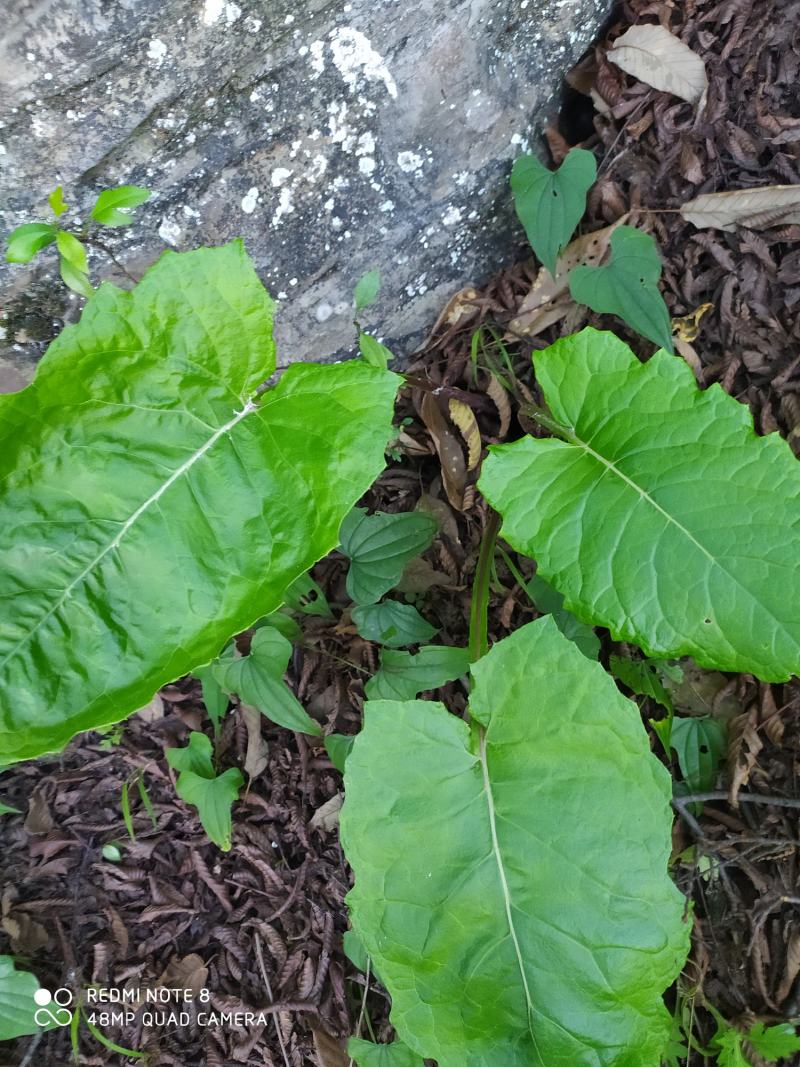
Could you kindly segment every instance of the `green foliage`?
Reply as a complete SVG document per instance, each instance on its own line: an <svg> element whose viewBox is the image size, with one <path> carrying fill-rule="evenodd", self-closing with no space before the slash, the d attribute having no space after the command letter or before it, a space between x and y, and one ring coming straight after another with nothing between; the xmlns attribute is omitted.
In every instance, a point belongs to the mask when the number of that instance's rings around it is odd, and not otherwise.
<svg viewBox="0 0 800 1067"><path fill-rule="evenodd" d="M746 1035L747 1041L759 1055L768 1060L776 1060L790 1056L794 1053L800 1052L800 1039L793 1024L785 1023L767 1027L760 1021L751 1026Z"/></svg>
<svg viewBox="0 0 800 1067"><path fill-rule="evenodd" d="M363 275L355 286L354 293L354 302L356 313L360 312L373 303L377 298L380 290L381 280L379 269L374 268Z"/></svg>
<svg viewBox="0 0 800 1067"><path fill-rule="evenodd" d="M65 329L48 350L30 387L0 400L0 598L6 605L0 637L0 761L8 763L59 748L78 731L109 725L147 703L161 686L210 661L230 638L282 603L287 586L335 545L342 519L382 469L399 377L356 362L336 365L293 365L274 387L256 398L255 391L276 369L271 329L272 305L239 241L182 255L167 252L130 293L104 283L87 305L79 323Z"/></svg>
<svg viewBox="0 0 800 1067"><path fill-rule="evenodd" d="M568 242L585 211L586 195L596 178L596 162L592 153L582 149L572 149L556 171L551 171L532 155L519 156L512 167L511 186L517 214L535 253L552 275L556 274L556 261Z"/></svg>
<svg viewBox="0 0 800 1067"><path fill-rule="evenodd" d="M600 650L600 641L592 628L579 620L563 607L563 596L537 574L526 582L523 582L523 586L531 600L540 612L551 615L559 630L580 649L587 658L597 660Z"/></svg>
<svg viewBox="0 0 800 1067"><path fill-rule="evenodd" d="M112 841L103 845L101 849L101 854L108 862L117 863L121 862L122 857L122 853L118 845Z"/></svg>
<svg viewBox="0 0 800 1067"><path fill-rule="evenodd" d="M392 352L375 338L359 330L358 338L359 350L365 362L371 365L382 369L386 369L389 363L394 357Z"/></svg>
<svg viewBox="0 0 800 1067"><path fill-rule="evenodd" d="M503 536L514 548L536 559L541 575L563 594L565 607L586 623L608 626L614 637L639 644L650 658L693 656L701 666L752 673L765 680L782 681L800 669L800 619L791 606L800 602L800 469L788 445L777 435L756 437L749 411L716 386L700 392L687 364L660 351L644 364L615 336L587 329L535 355L537 378L553 416L539 416L562 440L529 438L491 449L478 486L503 519Z"/></svg>
<svg viewBox="0 0 800 1067"><path fill-rule="evenodd" d="M88 264L86 250L80 241L71 233L64 231L59 231L56 240L57 246L60 256L60 270L61 276L67 286L82 295L88 297L92 296L94 291L88 279Z"/></svg>
<svg viewBox="0 0 800 1067"><path fill-rule="evenodd" d="M366 705L365 724L347 761L341 834L356 883L348 897L352 924L393 998L392 1021L402 1040L421 1056L436 1059L440 1067L512 1067L588 1063L603 1067L656 1063L669 1037L671 1019L660 997L679 972L689 945L683 898L667 876L671 824L669 775L652 754L635 705L620 694L610 677L561 634L551 618L543 618L515 632L472 666L471 727L436 703L376 701Z"/></svg>
<svg viewBox="0 0 800 1067"><path fill-rule="evenodd" d="M130 185L103 190L99 195L91 211L91 218L103 225L113 227L130 225L134 221L133 212L135 208L148 200L152 194L146 188Z"/></svg>
<svg viewBox="0 0 800 1067"><path fill-rule="evenodd" d="M672 332L669 312L657 286L662 270L661 260L653 238L648 234L628 226L621 226L610 236L611 258L608 264L600 266L577 266L570 273L569 280L571 295L578 303L587 304L594 312L615 314L635 330L668 351L673 352Z"/></svg>
<svg viewBox="0 0 800 1067"><path fill-rule="evenodd" d="M305 573L296 579L287 589L284 596L284 601L287 607L300 613L329 619L333 619L333 614L323 591L317 582L313 579L309 573Z"/></svg>
<svg viewBox="0 0 800 1067"><path fill-rule="evenodd" d="M354 1037L348 1041L348 1054L359 1067L424 1067L424 1061L406 1045L397 1041L386 1044L377 1044Z"/></svg>
<svg viewBox="0 0 800 1067"><path fill-rule="evenodd" d="M437 633L437 629L427 622L415 607L391 599L377 604L365 604L354 607L352 611L352 617L358 632L364 639L384 644L389 648L398 648L428 641Z"/></svg>
<svg viewBox="0 0 800 1067"><path fill-rule="evenodd" d="M20 809L10 806L0 801L0 816L7 814L21 814Z"/></svg>
<svg viewBox="0 0 800 1067"><path fill-rule="evenodd" d="M413 699L422 691L434 689L467 673L469 669L469 649L443 646L422 646L416 654L388 649L381 650L380 670L366 683L365 692L366 699L387 699L402 700Z"/></svg>
<svg viewBox="0 0 800 1067"><path fill-rule="evenodd" d="M65 202L63 196L63 188L59 186L48 195L48 203L55 216L58 218L68 210L68 206Z"/></svg>
<svg viewBox="0 0 800 1067"><path fill-rule="evenodd" d="M360 972L366 973L369 967L369 958L363 944L354 930L347 930L343 936L343 946L344 952L347 957Z"/></svg>
<svg viewBox="0 0 800 1067"><path fill-rule="evenodd" d="M676 753L683 778L690 792L701 792L714 788L719 771L719 767L726 751L726 733L721 723L709 716L686 717L674 716L672 723L670 744Z"/></svg>
<svg viewBox="0 0 800 1067"><path fill-rule="evenodd" d="M214 669L215 677L225 691L238 694L241 700L256 708L272 721L288 729L319 736L322 731L318 723L309 716L283 680L292 649L291 643L276 629L269 625L257 630L253 636L249 655L221 663Z"/></svg>
<svg viewBox="0 0 800 1067"><path fill-rule="evenodd" d="M38 1006L33 996L39 988L39 982L34 974L16 969L13 957L6 955L0 955L0 1041L10 1041L17 1037L28 1035L52 1028L58 1024L52 1021L43 1026L37 1025L34 1017Z"/></svg>
<svg viewBox="0 0 800 1067"><path fill-rule="evenodd" d="M216 677L216 671L223 658L218 659L211 664L201 667L196 667L192 672L200 682L203 701L210 718L215 736L219 734L221 721L227 712L230 703L229 696L222 687ZM228 658L233 659L233 648Z"/></svg>
<svg viewBox="0 0 800 1067"><path fill-rule="evenodd" d="M334 766L340 773L344 773L345 765L347 757L352 748L354 740L353 736L337 734L335 733L324 737L324 746L329 757Z"/></svg>
<svg viewBox="0 0 800 1067"><path fill-rule="evenodd" d="M231 807L244 783L244 778L239 768L230 768L220 775L216 775L212 760L212 744L208 737L198 732L191 732L188 747L168 749L166 754L169 764L179 772L176 786L178 795L187 803L196 807L202 825L211 840L224 851L230 850L232 831Z"/></svg>
<svg viewBox="0 0 800 1067"><path fill-rule="evenodd" d="M660 676L661 661L646 659L633 659L625 656L611 655L609 665L610 672L636 694L651 698L671 713L673 709L672 699Z"/></svg>
<svg viewBox="0 0 800 1067"><path fill-rule="evenodd" d="M363 508L353 508L340 527L340 549L351 560L346 585L348 594L356 604L367 605L374 604L400 580L405 565L429 546L436 531L436 522L430 517L419 512L392 514L380 512L370 515Z"/></svg>
<svg viewBox="0 0 800 1067"><path fill-rule="evenodd" d="M42 223L28 223L18 227L7 237L7 249L6 258L7 262L21 264L30 262L40 250L56 241L58 234L58 229L50 224Z"/></svg>

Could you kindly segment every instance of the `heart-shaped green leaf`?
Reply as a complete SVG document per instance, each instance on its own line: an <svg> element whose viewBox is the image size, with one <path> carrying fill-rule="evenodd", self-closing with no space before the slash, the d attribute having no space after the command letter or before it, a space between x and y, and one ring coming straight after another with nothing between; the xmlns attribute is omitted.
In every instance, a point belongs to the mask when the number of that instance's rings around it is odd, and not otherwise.
<svg viewBox="0 0 800 1067"><path fill-rule="evenodd" d="M359 605L352 610L352 617L360 636L368 640L383 644L390 648L397 648L429 641L438 631L423 618L415 607L392 600L377 604Z"/></svg>
<svg viewBox="0 0 800 1067"><path fill-rule="evenodd" d="M557 170L551 171L532 155L519 156L514 163L511 176L511 187L517 215L537 256L551 274L555 275L558 256L568 243L586 208L586 194L596 178L596 160L591 152L577 148L571 150Z"/></svg>
<svg viewBox="0 0 800 1067"><path fill-rule="evenodd" d="M354 361L346 364L290 367L275 387L255 398L255 389L275 371L275 352L271 334L272 305L239 241L222 248L164 255L130 293L104 283L88 303L78 324L65 329L41 362L34 382L20 393L0 397L0 755L5 763L59 748L76 732L114 723L149 702L157 688L212 660L229 639L280 605L287 586L336 545L342 519L383 467L398 377Z"/></svg>
<svg viewBox="0 0 800 1067"><path fill-rule="evenodd" d="M685 782L691 792L699 792L712 789L716 782L720 764L726 752L726 737L724 729L718 721L709 716L683 717L675 716L672 721L670 744L678 756L678 762Z"/></svg>
<svg viewBox="0 0 800 1067"><path fill-rule="evenodd" d="M671 838L670 777L651 751L636 706L620 694L600 665L585 658L547 616L515 632L473 665L472 728L437 703L378 701L366 704L364 726L347 761L341 835L356 883L348 898L352 924L392 997L392 1022L406 1045L443 1067L630 1067L634 1064L656 1067L672 1026L661 995L679 973L688 947L689 924L684 921L684 900L667 875Z"/></svg>
<svg viewBox="0 0 800 1067"><path fill-rule="evenodd" d="M378 1044L353 1037L348 1043L348 1054L359 1067L424 1067L423 1059L402 1043L397 1041L386 1044Z"/></svg>
<svg viewBox="0 0 800 1067"><path fill-rule="evenodd" d="M569 277L570 291L574 301L588 306L598 314L616 314L633 329L669 352L673 351L671 323L668 310L658 287L662 269L661 260L653 238L648 234L628 226L621 226L610 236L611 258L608 264L601 266L578 266L572 270Z"/></svg>
<svg viewBox="0 0 800 1067"><path fill-rule="evenodd" d="M535 355L536 375L563 440L530 438L491 449L478 485L503 518L503 537L518 550L536 559L540 573L565 596L565 607L587 623L608 626L615 638L638 643L652 659L692 655L701 666L753 673L766 680L783 681L800 670L800 467L787 444L776 434L758 438L749 411L715 385L701 392L687 364L661 351L643 365L615 335L587 329Z"/></svg>
<svg viewBox="0 0 800 1067"><path fill-rule="evenodd" d="M429 516L419 512L392 514L380 512L370 515L363 508L354 508L342 524L340 533L341 551L350 558L351 563L347 578L347 593L356 604L373 604L385 593L395 586L401 577L406 563L426 549L431 542L436 531L436 521Z"/></svg>
<svg viewBox="0 0 800 1067"><path fill-rule="evenodd" d="M60 1023L48 1017L48 1013L59 1013L59 1019L66 1010L48 1001L45 1005L35 1000L34 996L40 988L38 979L29 972L16 969L13 957L6 955L0 955L0 1041L10 1041L14 1038L52 1029ZM65 1020L69 1022L70 1012L66 1011ZM38 1012L41 1023L35 1021Z"/></svg>
<svg viewBox="0 0 800 1067"><path fill-rule="evenodd" d="M232 832L231 808L245 782L241 771L231 767L220 775L216 775L212 760L212 746L210 740L202 733L192 731L187 748L168 749L166 754L169 764L180 772L176 785L178 795L187 803L197 808L200 821L209 837L223 851L230 851Z"/></svg>
<svg viewBox="0 0 800 1067"><path fill-rule="evenodd" d="M273 626L264 626L253 635L250 654L222 664L215 671L215 676L225 690L237 694L244 702L257 708L269 719L288 729L315 735L321 735L321 726L308 715L284 681L284 676L292 650L291 642Z"/></svg>
<svg viewBox="0 0 800 1067"><path fill-rule="evenodd" d="M365 695L369 700L380 699L406 700L414 698L422 691L436 688L467 673L469 669L469 649L443 646L424 646L415 654L408 652L385 649L381 652L380 669L365 685Z"/></svg>

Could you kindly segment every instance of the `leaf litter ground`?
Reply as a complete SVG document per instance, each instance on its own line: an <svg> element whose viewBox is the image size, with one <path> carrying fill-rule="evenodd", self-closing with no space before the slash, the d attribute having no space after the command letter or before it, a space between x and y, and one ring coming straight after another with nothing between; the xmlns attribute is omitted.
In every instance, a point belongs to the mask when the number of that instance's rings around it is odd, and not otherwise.
<svg viewBox="0 0 800 1067"><path fill-rule="evenodd" d="M316 1064L332 1067L348 1063L340 1042L365 1016L378 1039L389 1038L388 1003L374 979L364 1000L364 978L342 953L348 873L334 824L342 780L316 742L261 721L260 739L241 710L227 717L218 747L222 765L263 764L234 813L234 850L225 855L206 843L195 815L177 800L163 751L207 723L197 683L188 678L166 689L150 709L130 720L119 737L83 736L57 758L19 766L3 776L3 800L26 814L2 816L0 835L4 856L0 890L0 950L19 954L46 984L208 987L217 1011L274 1006L266 1026L248 1031L183 1025L147 1033L139 1023L107 1032L122 1044L151 1052L150 1064ZM596 151L601 168L582 233L607 226L631 211L631 223L653 229L665 259L663 290L673 318L688 316L684 354L704 385L715 381L751 408L760 431L780 430L800 454L800 226L729 232L694 229L675 210L700 193L798 182L800 107L798 101L800 0L694 0L679 6L642 2L624 3L619 19L576 73L560 122L547 132L555 163L574 142ZM800 756L800 692L796 685L765 685L748 676L694 670L672 695L679 714L711 715L727 723L729 740L717 794L700 812L687 807L675 826L675 878L696 905L694 946L683 992L694 991L695 1034L704 1043L714 1032L704 997L734 1022L780 1021L800 1014L800 898L797 893L800 811L794 805ZM537 267L525 260L451 303L411 374L443 388L406 391L398 414L406 420L393 462L363 503L387 511L429 510L441 527L434 545L406 571L401 587L452 646L467 643L470 586L486 512L474 492L475 431L484 445L530 429L498 381L512 374L535 397L528 354L586 323L612 326L647 356L652 349L619 326L575 309L530 341L508 343L509 365L489 340L478 361L498 371L473 373L470 340L478 325L504 333L531 287ZM378 648L359 638L346 613L336 624L308 616L288 674L298 698L325 727L352 734L359 728L364 682L378 666ZM698 120L690 106L633 80L604 57L610 42L632 24L660 21L703 57L709 77L709 108ZM537 615L513 574L500 558L490 606L490 634L495 641ZM67 1066L71 1052L62 1029L0 1049L0 1065ZM316 567L314 574L333 604L346 607L345 562L334 554ZM127 836L120 801L123 784L141 773L154 806L155 830L134 785L130 791L136 842ZM124 1063L82 1032L83 1064ZM466 694L453 682L435 694L459 714ZM601 635L603 662L612 654L636 654ZM590 117L589 86L603 98L605 115ZM113 841L122 849L121 863L103 859L101 846ZM645 720L661 713L652 700L639 698ZM690 325L693 314L707 303L696 337ZM747 794L778 803L745 801Z"/></svg>

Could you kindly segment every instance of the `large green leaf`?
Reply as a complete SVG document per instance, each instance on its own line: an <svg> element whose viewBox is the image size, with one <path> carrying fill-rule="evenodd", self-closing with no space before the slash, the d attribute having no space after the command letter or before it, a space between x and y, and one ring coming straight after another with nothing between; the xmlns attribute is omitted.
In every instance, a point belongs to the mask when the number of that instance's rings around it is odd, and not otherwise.
<svg viewBox="0 0 800 1067"><path fill-rule="evenodd" d="M405 1045L397 1041L386 1044L378 1044L353 1037L348 1041L348 1055L354 1060L358 1067L425 1067L422 1059Z"/></svg>
<svg viewBox="0 0 800 1067"><path fill-rule="evenodd" d="M571 295L576 302L585 304L598 313L616 314L632 328L668 351L673 352L672 332L669 312L658 287L662 269L661 260L653 238L648 234L628 226L620 226L610 237L611 259L607 264L600 266L579 266L573 269L569 278Z"/></svg>
<svg viewBox="0 0 800 1067"><path fill-rule="evenodd" d="M365 725L347 761L341 832L356 884L348 897L353 925L393 999L392 1021L404 1043L445 1067L656 1067L672 1023L660 996L678 974L687 950L689 927L683 920L683 899L667 875L671 825L669 775L652 754L635 705L621 695L599 664L590 662L547 616L518 630L473 665L472 728L437 703L377 701L366 705Z"/></svg>
<svg viewBox="0 0 800 1067"><path fill-rule="evenodd" d="M503 517L503 535L514 547L536 559L540 573L564 595L566 608L586 622L608 626L615 638L636 642L652 657L692 656L703 666L751 672L766 680L783 681L800 668L800 465L779 435L756 437L749 411L716 386L700 392L688 365L662 351L643 365L615 335L587 329L535 355L536 374L563 440L530 438L492 449L480 481L481 490Z"/></svg>
<svg viewBox="0 0 800 1067"><path fill-rule="evenodd" d="M33 385L0 401L0 761L7 763L61 747L76 732L113 723L147 703L162 685L211 660L230 637L280 605L287 585L335 546L342 518L382 469L398 376L357 363L290 367L276 386L254 400L255 389L275 370L271 303L239 241L222 248L163 256L131 293L104 284L88 303L79 323L64 330L43 359Z"/></svg>
<svg viewBox="0 0 800 1067"><path fill-rule="evenodd" d="M516 211L535 253L551 274L555 275L558 256L567 244L585 211L587 192L596 179L596 162L592 152L577 148L571 150L557 170L551 171L532 155L518 157L512 168L511 185Z"/></svg>

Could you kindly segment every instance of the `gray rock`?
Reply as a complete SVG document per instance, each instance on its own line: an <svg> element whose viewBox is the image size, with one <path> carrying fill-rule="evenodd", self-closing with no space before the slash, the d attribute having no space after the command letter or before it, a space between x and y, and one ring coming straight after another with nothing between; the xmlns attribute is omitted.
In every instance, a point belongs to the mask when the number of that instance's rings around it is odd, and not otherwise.
<svg viewBox="0 0 800 1067"><path fill-rule="evenodd" d="M143 184L155 193L128 228L96 232L114 258L93 245L90 256L91 276L129 284L121 268L137 278L166 246L182 250L243 236L262 278L279 303L281 359L321 359L353 348L351 293L358 276L375 265L382 269L382 296L364 319L402 354L411 351L455 287L481 279L508 257L514 226L507 181L511 159L534 142L552 112L562 76L594 38L611 0L112 0L9 0L0 59L5 85L0 91L0 227L5 235L20 222L46 217L45 195L60 183L67 200L84 218L100 188L127 183ZM4 339L0 363L8 389L28 378L48 339L78 314L82 299L66 294L50 248L31 267L0 266Z"/></svg>

